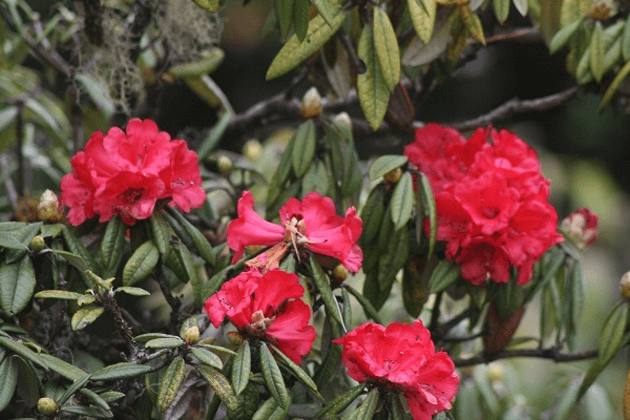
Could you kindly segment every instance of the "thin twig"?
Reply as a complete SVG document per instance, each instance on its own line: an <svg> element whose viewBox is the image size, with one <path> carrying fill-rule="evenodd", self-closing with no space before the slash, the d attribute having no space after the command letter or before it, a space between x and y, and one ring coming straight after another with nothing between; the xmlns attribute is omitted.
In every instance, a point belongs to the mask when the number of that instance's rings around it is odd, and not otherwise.
<svg viewBox="0 0 630 420"><path fill-rule="evenodd" d="M447 124L451 127L461 131L470 130L480 126L485 126L499 120L503 120L515 114L536 111L544 111L561 105L578 94L578 87L573 87L564 91L547 96L531 100L521 100L514 98L494 109L486 114L470 120Z"/></svg>
<svg viewBox="0 0 630 420"><path fill-rule="evenodd" d="M561 353L559 346L546 349L531 349L505 350L492 354L485 354L465 359L455 359L453 360L456 367L462 367L488 363L497 360L502 359L522 357L548 359L558 362L569 362L590 359L597 357L598 353L598 349L590 349L585 351L572 353Z"/></svg>
<svg viewBox="0 0 630 420"><path fill-rule="evenodd" d="M156 272L156 278L158 281L161 290L168 304L171 308L171 322L169 323L169 327L170 333L174 334L177 333L180 319L180 313L179 313L182 303L180 299L173 296L170 289L167 284L164 276L163 275L161 267L158 265Z"/></svg>

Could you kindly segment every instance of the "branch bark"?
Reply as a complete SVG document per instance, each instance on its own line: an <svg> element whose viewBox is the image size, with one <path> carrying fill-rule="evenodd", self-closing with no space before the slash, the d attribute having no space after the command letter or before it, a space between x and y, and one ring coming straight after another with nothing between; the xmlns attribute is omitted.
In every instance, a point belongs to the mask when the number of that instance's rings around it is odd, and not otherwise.
<svg viewBox="0 0 630 420"><path fill-rule="evenodd" d="M572 353L562 353L560 346L546 349L531 349L505 350L492 354L484 354L469 358L463 359L452 359L456 367L462 367L480 364L486 364L496 360L502 359L522 357L548 359L558 362L569 362L590 359L597 357L598 353L598 349L590 349L585 351Z"/></svg>

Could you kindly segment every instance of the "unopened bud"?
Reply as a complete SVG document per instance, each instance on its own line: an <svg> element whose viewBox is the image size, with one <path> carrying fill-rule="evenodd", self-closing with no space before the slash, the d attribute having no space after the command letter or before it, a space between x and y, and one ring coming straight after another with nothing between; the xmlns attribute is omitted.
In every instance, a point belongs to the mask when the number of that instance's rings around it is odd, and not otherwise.
<svg viewBox="0 0 630 420"><path fill-rule="evenodd" d="M239 333L235 331L231 331L226 334L228 341L233 344L235 345L239 345L243 343L245 341L245 337L244 337Z"/></svg>
<svg viewBox="0 0 630 420"><path fill-rule="evenodd" d="M499 363L494 363L490 365L489 365L486 372L487 376L490 381L498 381L502 380L503 376L503 368L501 364Z"/></svg>
<svg viewBox="0 0 630 420"><path fill-rule="evenodd" d="M197 326L193 326L188 328L185 332L184 337L185 342L190 345L192 344L196 344L198 341L200 336L200 332L198 327Z"/></svg>
<svg viewBox="0 0 630 420"><path fill-rule="evenodd" d="M227 174L231 172L233 168L233 162L228 156L222 155L218 158L217 163L217 165L219 172L223 174Z"/></svg>
<svg viewBox="0 0 630 420"><path fill-rule="evenodd" d="M319 93L315 87L311 87L305 94L302 100L301 105L301 110L303 118L313 118L317 117L321 114L322 110L322 102L321 97Z"/></svg>
<svg viewBox="0 0 630 420"><path fill-rule="evenodd" d="M339 282L343 282L347 277L348 275L348 271L342 264L338 264L334 269L332 273L333 278Z"/></svg>
<svg viewBox="0 0 630 420"><path fill-rule="evenodd" d="M263 150L261 143L256 139L250 139L244 144L242 152L244 156L246 156L249 160L253 161L257 161L261 157Z"/></svg>
<svg viewBox="0 0 630 420"><path fill-rule="evenodd" d="M36 253L38 253L42 251L46 246L46 245L45 241L43 237L39 235L36 236L32 238L30 245L32 250Z"/></svg>
<svg viewBox="0 0 630 420"><path fill-rule="evenodd" d="M352 122L351 118L348 113L344 112L341 112L334 117L334 122L350 130L352 129Z"/></svg>
<svg viewBox="0 0 630 420"><path fill-rule="evenodd" d="M630 271L628 271L622 276L620 280L619 285L620 292L624 299L630 300Z"/></svg>
<svg viewBox="0 0 630 420"><path fill-rule="evenodd" d="M386 182L393 184L397 183L400 179L402 175L402 169L399 167L395 169L386 173L383 177Z"/></svg>
<svg viewBox="0 0 630 420"><path fill-rule="evenodd" d="M562 221L560 228L576 245L580 249L584 249L596 241L598 234L598 216L586 208L582 208L575 211Z"/></svg>
<svg viewBox="0 0 630 420"><path fill-rule="evenodd" d="M40 413L45 416L52 416L57 411L58 407L57 403L51 398L47 397L43 397L38 400L37 404L37 408Z"/></svg>
<svg viewBox="0 0 630 420"><path fill-rule="evenodd" d="M591 13L590 11L591 16L594 20L601 21L605 21L609 19L612 14L613 9L611 5L605 0L596 0L592 2Z"/></svg>
<svg viewBox="0 0 630 420"><path fill-rule="evenodd" d="M39 203L37 207L37 216L40 221L48 222L52 223L56 223L62 220L63 216L63 208L59 201L58 196L52 191L47 189L42 195L40 199Z"/></svg>

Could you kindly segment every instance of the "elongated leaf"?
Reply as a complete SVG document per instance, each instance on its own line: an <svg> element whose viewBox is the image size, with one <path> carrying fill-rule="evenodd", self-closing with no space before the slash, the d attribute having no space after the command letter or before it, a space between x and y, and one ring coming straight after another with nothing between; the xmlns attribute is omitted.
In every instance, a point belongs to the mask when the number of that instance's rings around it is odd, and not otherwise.
<svg viewBox="0 0 630 420"><path fill-rule="evenodd" d="M125 397L125 394L121 392L113 391L107 391L99 395L101 398L108 403L111 403Z"/></svg>
<svg viewBox="0 0 630 420"><path fill-rule="evenodd" d="M366 71L357 77L357 88L360 104L366 118L372 130L376 131L379 127L386 113L389 97L389 90L383 76L379 62L376 56L375 45L373 33L369 25L365 25L363 29L359 42L358 49L358 55L363 60L366 65Z"/></svg>
<svg viewBox="0 0 630 420"><path fill-rule="evenodd" d="M600 82L603 76L604 68L604 63L605 49L603 31L601 23L597 21L593 32L589 46L590 69L593 76L598 83Z"/></svg>
<svg viewBox="0 0 630 420"><path fill-rule="evenodd" d="M105 309L101 306L89 305L78 310L73 316L71 320L71 325L73 330L81 330L94 322L97 318L101 316Z"/></svg>
<svg viewBox="0 0 630 420"><path fill-rule="evenodd" d="M293 143L292 139L288 144L281 156L277 167L269 183L267 197L267 209L271 208L284 190L292 168L292 157Z"/></svg>
<svg viewBox="0 0 630 420"><path fill-rule="evenodd" d="M585 300L585 284L581 268L581 263L576 261L571 272L568 283L568 293L566 294L568 298L568 324L569 326L567 334L573 336L577 331L579 322L581 318ZM572 345L574 339L568 339L569 343Z"/></svg>
<svg viewBox="0 0 630 420"><path fill-rule="evenodd" d="M0 335L0 346L4 347L8 349L22 357L47 370L49 369L47 365L38 354L34 352L24 345L13 340L11 338Z"/></svg>
<svg viewBox="0 0 630 420"><path fill-rule="evenodd" d="M33 298L51 298L56 299L77 300L85 295L74 292L59 290L44 290L46 291L41 291L35 294Z"/></svg>
<svg viewBox="0 0 630 420"><path fill-rule="evenodd" d="M283 410L276 402L273 397L265 401L253 415L252 420L268 420L272 418L278 409Z"/></svg>
<svg viewBox="0 0 630 420"><path fill-rule="evenodd" d="M407 0L407 3L414 28L417 34L424 44L428 44L430 42L435 23L437 7L436 0ZM420 1L422 1L422 4L426 7L422 7Z"/></svg>
<svg viewBox="0 0 630 420"><path fill-rule="evenodd" d="M199 161L203 162L211 152L215 149L229 125L232 116L229 112L225 112L220 118L210 131L208 135L202 142L197 151Z"/></svg>
<svg viewBox="0 0 630 420"><path fill-rule="evenodd" d="M14 234L8 232L4 232L0 231L0 248L19 250L25 250L26 246L21 243Z"/></svg>
<svg viewBox="0 0 630 420"><path fill-rule="evenodd" d="M574 381L567 387L559 401L555 409L555 413L551 420L564 420L568 419L570 415L575 409L580 396L579 389L580 381Z"/></svg>
<svg viewBox="0 0 630 420"><path fill-rule="evenodd" d="M391 236L385 250L379 258L378 282L381 295L379 300L384 301L389 295L397 274L404 265L407 260L409 248L409 233L408 229L402 228L396 234Z"/></svg>
<svg viewBox="0 0 630 420"><path fill-rule="evenodd" d="M170 337L166 338L157 338L150 340L145 343L145 348L175 348L180 347L185 343L182 339L178 337Z"/></svg>
<svg viewBox="0 0 630 420"><path fill-rule="evenodd" d="M69 399L90 380L90 376L88 375L83 376L83 377L73 381L73 383L68 387L64 393L57 402L61 405L65 403Z"/></svg>
<svg viewBox="0 0 630 420"><path fill-rule="evenodd" d="M611 100L621 84L630 72L630 61L628 61L622 68L619 72L615 77L607 89L605 93L599 106L599 112L601 112L608 104Z"/></svg>
<svg viewBox="0 0 630 420"><path fill-rule="evenodd" d="M191 353L200 361L205 364L213 367L217 369L223 369L223 364L221 360L218 356L211 352L205 349L197 347L191 348Z"/></svg>
<svg viewBox="0 0 630 420"><path fill-rule="evenodd" d="M115 291L117 293L122 292L130 295L137 296L149 296L150 294L151 293L146 290L141 288L136 287L124 286L120 286L122 287L118 287Z"/></svg>
<svg viewBox="0 0 630 420"><path fill-rule="evenodd" d="M310 8L310 2L307 0L292 0L293 6L293 22L296 36L300 42L303 42L306 38L308 32Z"/></svg>
<svg viewBox="0 0 630 420"><path fill-rule="evenodd" d="M52 371L63 377L72 381L75 381L83 378L88 375L86 372L76 366L66 362L54 356L43 353L42 352L39 356L46 364Z"/></svg>
<svg viewBox="0 0 630 420"><path fill-rule="evenodd" d="M509 13L511 2L511 0L493 0L493 7L495 15L498 21L502 24L507 20Z"/></svg>
<svg viewBox="0 0 630 420"><path fill-rule="evenodd" d="M109 405L103 398L93 391L89 389L85 388L84 388L80 390L80 394L84 395L90 399L94 404L100 408L105 411L109 411L110 409Z"/></svg>
<svg viewBox="0 0 630 420"><path fill-rule="evenodd" d="M584 20L584 16L581 16L579 19L568 25L564 27L556 33L552 39L549 49L550 54L554 54L567 44L571 37L577 30L582 24Z"/></svg>
<svg viewBox="0 0 630 420"><path fill-rule="evenodd" d="M26 254L27 247L29 247L32 239L40 232L41 222L36 224L27 224L17 230L18 231L9 232L16 236L14 237L24 246L19 249L10 249L6 251L5 263L9 264L21 260ZM11 226L18 226L16 225L8 225Z"/></svg>
<svg viewBox="0 0 630 420"><path fill-rule="evenodd" d="M103 267L105 273L105 277L109 277L114 276L118 267L122 254L125 243L125 233L127 229L121 218L115 215L108 223L101 241L99 250Z"/></svg>
<svg viewBox="0 0 630 420"><path fill-rule="evenodd" d="M356 399L362 393L364 388L364 384L360 384L350 389L330 402L327 407L324 408L317 413L315 417L317 419L326 416L326 417L333 416L338 413L342 411Z"/></svg>
<svg viewBox="0 0 630 420"><path fill-rule="evenodd" d="M368 173L369 177L371 181L375 181L389 172L404 165L408 162L407 156L401 155L383 155L374 161L370 166Z"/></svg>
<svg viewBox="0 0 630 420"><path fill-rule="evenodd" d="M334 0L333 0L332 4L327 0L311 0L313 4L325 22L329 25L331 29L334 29L335 21L335 17L339 12L339 8Z"/></svg>
<svg viewBox="0 0 630 420"><path fill-rule="evenodd" d="M292 163L295 174L299 177L303 176L311 164L315 153L316 144L315 127L313 120L309 119L300 126L294 135L292 140Z"/></svg>
<svg viewBox="0 0 630 420"><path fill-rule="evenodd" d="M370 302L370 301L363 296L363 295L353 288L347 285L343 286L348 292L354 296L362 307L367 317L372 319L375 323L381 324L382 322L378 314L378 312Z"/></svg>
<svg viewBox="0 0 630 420"><path fill-rule="evenodd" d="M373 246L373 240L377 237L382 221L383 216L385 212L385 202L384 204L385 191L382 185L377 185L370 193L365 204L361 210L361 218L363 221L362 233L359 242L362 249Z"/></svg>
<svg viewBox="0 0 630 420"><path fill-rule="evenodd" d="M135 341L140 342L146 342L154 339L163 338L178 338L177 336L161 333L149 333L145 334L139 335L134 338Z"/></svg>
<svg viewBox="0 0 630 420"><path fill-rule="evenodd" d="M159 251L160 255L165 255L169 249L170 235L168 226L166 222L160 213L154 213L150 218L151 231L152 235L152 241Z"/></svg>
<svg viewBox="0 0 630 420"><path fill-rule="evenodd" d="M604 325L599 339L598 352L598 361L605 366L617 353L625 341L625 330L628 320L628 313L629 311L627 302L622 301L613 308Z"/></svg>
<svg viewBox="0 0 630 420"><path fill-rule="evenodd" d="M164 374L159 389L157 399L157 407L163 414L173 402L186 376L186 365L183 357L179 356L174 358Z"/></svg>
<svg viewBox="0 0 630 420"><path fill-rule="evenodd" d="M315 161L310 166L302 179L302 195L303 197L310 192L315 191L321 195L326 196L329 190L330 181L328 171L325 164L321 161Z"/></svg>
<svg viewBox="0 0 630 420"><path fill-rule="evenodd" d="M280 32L283 39L288 36L293 21L294 15L294 0L278 0L278 5L277 9L279 22L280 22Z"/></svg>
<svg viewBox="0 0 630 420"><path fill-rule="evenodd" d="M72 253L82 258L89 271L97 272L95 263L92 255L85 247L78 238L76 238L67 228L62 231L63 237L67 247L70 251ZM84 280L90 282L87 287L93 287L92 281L86 278L87 276L83 273L81 273ZM69 263L74 265L76 263L73 261L68 259ZM66 255L59 252L58 254L64 256L66 259ZM80 270L84 271L86 270L77 266Z"/></svg>
<svg viewBox="0 0 630 420"><path fill-rule="evenodd" d="M214 47L204 52L202 56L197 61L187 62L171 66L168 70L169 73L176 77L184 79L197 77L206 75L215 71L223 61L225 54L222 49Z"/></svg>
<svg viewBox="0 0 630 420"><path fill-rule="evenodd" d="M528 1L526 0L512 0L512 1L516 8L522 16L526 16L528 12Z"/></svg>
<svg viewBox="0 0 630 420"><path fill-rule="evenodd" d="M332 19L331 25L326 24L321 15L316 16L310 22L305 42L301 42L296 35L290 38L274 59L267 72L266 79L270 80L283 75L299 65L303 61L319 49L336 32L345 20L346 14L339 11Z"/></svg>
<svg viewBox="0 0 630 420"><path fill-rule="evenodd" d="M43 225L41 227L41 236L45 238L48 237L57 237L62 231L64 227L64 225L59 223L55 224L51 224Z"/></svg>
<svg viewBox="0 0 630 420"><path fill-rule="evenodd" d="M406 225L410 218L414 205L414 195L412 178L410 173L404 172L397 184L392 195L390 203L391 209L390 213L394 224L394 228L397 230Z"/></svg>
<svg viewBox="0 0 630 420"><path fill-rule="evenodd" d="M429 245L427 259L431 258L435 246L437 234L437 211L435 201L430 183L427 177L421 172L419 179L419 184L417 188L420 190L423 202L423 206L427 210L430 223L430 228Z"/></svg>
<svg viewBox="0 0 630 420"><path fill-rule="evenodd" d="M11 400L17 386L18 374L18 363L16 358L12 357L6 357L0 364L0 412L6 408Z"/></svg>
<svg viewBox="0 0 630 420"><path fill-rule="evenodd" d="M432 275L429 281L429 293L437 293L443 291L456 281L460 276L460 270L458 265L449 260L445 259L439 262Z"/></svg>
<svg viewBox="0 0 630 420"><path fill-rule="evenodd" d="M622 38L622 52L623 58L626 62L630 60L630 19L626 18L626 21L624 27Z"/></svg>
<svg viewBox="0 0 630 420"><path fill-rule="evenodd" d="M245 389L249 381L249 377L251 372L251 353L250 346L248 341L244 341L239 347L236 356L234 356L234 361L232 367L231 377L232 387L237 396Z"/></svg>
<svg viewBox="0 0 630 420"><path fill-rule="evenodd" d="M262 343L259 349L261 370L267 388L280 407L287 408L290 403L290 399L279 368L273 356L265 343Z"/></svg>
<svg viewBox="0 0 630 420"><path fill-rule="evenodd" d="M141 365L133 363L123 362L107 366L93 373L91 377L92 381L108 381L131 378L143 375L144 374L151 370L151 367L146 365Z"/></svg>
<svg viewBox="0 0 630 420"><path fill-rule="evenodd" d="M238 406L238 401L227 379L219 372L215 369L211 367L203 365L199 365L194 367L198 372L210 385L215 391L216 395L218 395L222 402L227 406L229 410L235 410Z"/></svg>
<svg viewBox="0 0 630 420"><path fill-rule="evenodd" d="M374 414L378 405L378 389L372 389L368 394L366 398L359 407L358 407L346 417L345 416L344 420L370 420L374 418Z"/></svg>
<svg viewBox="0 0 630 420"><path fill-rule="evenodd" d="M303 384L314 392L315 394L319 396L319 392L317 386L311 377L298 365L275 346L271 345L274 351L277 356L292 374Z"/></svg>
<svg viewBox="0 0 630 420"><path fill-rule="evenodd" d="M386 12L379 7L374 7L373 26L374 24L373 32L376 54L385 83L389 91L392 92L398 83L400 76L400 53L397 38L393 27Z"/></svg>
<svg viewBox="0 0 630 420"><path fill-rule="evenodd" d="M0 266L0 305L5 313L9 316L13 316L22 311L28 304L33 294L36 283L35 272L30 258L25 256L22 260L16 263Z"/></svg>
<svg viewBox="0 0 630 420"><path fill-rule="evenodd" d="M474 39L479 42L483 45L486 46L486 41L481 22L479 16L475 13L471 11L467 5L459 6L460 15L465 26L468 30Z"/></svg>
<svg viewBox="0 0 630 420"><path fill-rule="evenodd" d="M336 301L326 275L317 261L311 256L309 259L309 265L313 281L317 289L320 293L327 314L340 324L342 323Z"/></svg>
<svg viewBox="0 0 630 420"><path fill-rule="evenodd" d="M208 263L212 265L216 265L216 256L212 249L212 247L203 234L178 211L174 209L166 209L181 225L189 236L201 258Z"/></svg>
<svg viewBox="0 0 630 420"><path fill-rule="evenodd" d="M84 272L89 270L88 264L86 262L82 257L74 253L61 250L51 249L54 254L62 257L70 264L76 268L91 282L95 281L87 276Z"/></svg>
<svg viewBox="0 0 630 420"><path fill-rule="evenodd" d="M90 418L112 418L114 414L103 411L101 408L89 406L67 406L62 407L60 411ZM202 1L198 0L196 1Z"/></svg>
<svg viewBox="0 0 630 420"><path fill-rule="evenodd" d="M139 247L136 250L128 260L123 270L123 284L126 286L131 286L147 277L158 263L159 255L159 251L151 241L147 241Z"/></svg>

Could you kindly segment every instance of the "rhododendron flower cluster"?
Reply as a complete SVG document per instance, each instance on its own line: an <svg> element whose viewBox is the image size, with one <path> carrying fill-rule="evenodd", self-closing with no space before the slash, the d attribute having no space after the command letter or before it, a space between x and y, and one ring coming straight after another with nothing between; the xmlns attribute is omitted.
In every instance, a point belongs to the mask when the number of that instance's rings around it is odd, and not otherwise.
<svg viewBox="0 0 630 420"><path fill-rule="evenodd" d="M597 240L598 234L598 216L586 208L580 208L572 213L562 221L560 228L566 233L566 235L572 239L579 249L584 249L591 245Z"/></svg>
<svg viewBox="0 0 630 420"><path fill-rule="evenodd" d="M405 147L405 154L414 165L427 176L431 184L436 202L438 218L437 239L446 242L446 256L459 264L463 278L478 286L488 280L503 283L509 280L511 266L518 267L518 284L526 284L531 278L533 265L545 251L562 240L562 236L556 232L558 220L557 212L549 203L549 181L542 176L536 152L514 134L505 130L483 129L479 128L468 141L455 130L434 124L416 130L415 141Z"/></svg>
<svg viewBox="0 0 630 420"><path fill-rule="evenodd" d="M215 328L219 327L226 316L245 338L253 341L260 340L272 343L290 359L299 364L303 356L311 350L316 334L315 328L309 325L312 309L300 299L304 293L304 288L298 281L298 275L278 270L272 270L262 274L253 267L250 271L244 272L223 284L220 290L205 302L204 309Z"/></svg>
<svg viewBox="0 0 630 420"><path fill-rule="evenodd" d="M452 359L443 351L436 352L428 330L419 319L412 324L393 323L385 327L372 323L366 323L333 342L343 346L342 361L348 369L348 375L357 381L374 383L402 393L405 397L414 420L430 420L435 414L451 408L451 402L456 394L460 378L456 372Z"/></svg>
<svg viewBox="0 0 630 420"><path fill-rule="evenodd" d="M71 161L74 172L66 175L61 180L61 202L70 208L68 219L74 226L98 214L101 222L105 222L119 214L127 225L133 225L138 220L150 217L158 200L165 199L170 200L182 210L188 212L192 208L200 207L207 196L202 188L197 153L189 150L184 140L171 140L168 133L158 131L157 125L151 120L132 119L127 126L126 133L116 127L110 129L106 135L99 131L93 134L87 144L84 151L78 152Z"/></svg>
<svg viewBox="0 0 630 420"><path fill-rule="evenodd" d="M301 202L295 198L290 198L280 210L281 226L267 221L253 210L254 201L251 192L245 190L237 204L238 218L231 222L227 229L227 242L230 248L235 251L232 264L243 256L245 246L253 245L274 246L256 260L262 261L266 269L277 268L280 260L290 247L297 249L303 246L315 253L336 258L351 272L357 272L361 267L363 254L356 242L361 235L362 221L357 215L354 206L348 209L344 218L337 215L333 201L328 197L323 197L315 192L308 193Z"/></svg>

